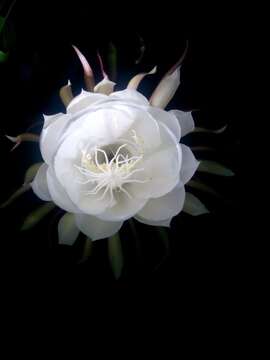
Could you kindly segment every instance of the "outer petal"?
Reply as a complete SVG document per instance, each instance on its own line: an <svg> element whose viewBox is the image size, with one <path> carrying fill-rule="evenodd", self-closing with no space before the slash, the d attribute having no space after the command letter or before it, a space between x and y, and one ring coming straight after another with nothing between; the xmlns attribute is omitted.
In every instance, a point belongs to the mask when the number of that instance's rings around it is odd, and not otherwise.
<svg viewBox="0 0 270 360"><path fill-rule="evenodd" d="M185 112L178 110L172 110L168 112L172 114L177 118L181 128L181 135L182 137L193 131L195 127L194 121L191 112Z"/></svg>
<svg viewBox="0 0 270 360"><path fill-rule="evenodd" d="M140 222L148 225L155 226L170 227L170 225L172 218L167 219L165 220L155 221L146 219L138 215L134 216L134 218Z"/></svg>
<svg viewBox="0 0 270 360"><path fill-rule="evenodd" d="M182 152L182 166L180 172L180 177L181 181L185 184L191 179L197 169L199 165L199 161L197 161L189 147L185 145L181 144Z"/></svg>
<svg viewBox="0 0 270 360"><path fill-rule="evenodd" d="M60 220L58 224L58 232L59 242L60 244L71 245L75 242L80 232L75 222L75 218L74 214L66 213Z"/></svg>
<svg viewBox="0 0 270 360"><path fill-rule="evenodd" d="M147 199L139 198L134 197L130 199L127 195L122 192L120 192L115 194L116 202L116 203L113 207L109 208L108 208L103 212L97 215L99 219L110 221L123 221L132 217L139 211L143 208L147 201ZM129 187L126 187L126 190L129 191Z"/></svg>
<svg viewBox="0 0 270 360"><path fill-rule="evenodd" d="M40 147L41 153L43 158L47 164L51 164L54 155L59 145L60 138L65 130L68 126L72 119L70 115L64 114L58 114L54 117L45 117L45 121L40 140Z"/></svg>
<svg viewBox="0 0 270 360"><path fill-rule="evenodd" d="M181 129L178 120L175 115L171 112L167 112L161 109L153 107L149 107L148 110L153 117L158 121L166 125L175 136L178 142L180 141L181 135Z"/></svg>
<svg viewBox="0 0 270 360"><path fill-rule="evenodd" d="M32 183L31 184L33 191L39 198L45 201L51 201L52 199L48 187L46 175L48 167L47 164L42 164L38 170Z"/></svg>
<svg viewBox="0 0 270 360"><path fill-rule="evenodd" d="M47 128L47 127L60 118L66 115L63 113L56 113L58 114L51 115L47 115L43 114L44 120L43 129Z"/></svg>
<svg viewBox="0 0 270 360"><path fill-rule="evenodd" d="M131 79L128 84L127 88L130 89L137 89L141 82L144 78L145 76L155 74L157 70L157 69L156 65L151 71L143 73L138 74Z"/></svg>
<svg viewBox="0 0 270 360"><path fill-rule="evenodd" d="M67 113L74 114L85 109L86 108L98 102L103 101L107 99L107 95L89 92L82 90L82 92L71 101L67 108Z"/></svg>
<svg viewBox="0 0 270 360"><path fill-rule="evenodd" d="M110 100L117 100L122 101L127 103L131 103L139 105L149 105L147 98L137 91L133 89L126 89L124 90L115 92L110 95Z"/></svg>
<svg viewBox="0 0 270 360"><path fill-rule="evenodd" d="M162 141L160 148L142 160L142 163L138 165L139 168L143 168L144 170L136 173L132 179L139 180L140 182L131 183L131 192L133 196L145 198L156 198L164 195L172 190L176 186L179 181L179 175L182 159L181 147L177 142L174 135L171 132L162 122L160 125L160 132Z"/></svg>
<svg viewBox="0 0 270 360"><path fill-rule="evenodd" d="M50 167L47 172L47 179L49 191L53 200L57 206L58 205L61 208L69 212L74 213L79 213L80 211L72 202L66 192L57 179L54 172L52 168Z"/></svg>
<svg viewBox="0 0 270 360"><path fill-rule="evenodd" d="M99 93L107 95L109 95L113 92L115 84L117 83L115 83L111 81L106 77L104 77L102 81L101 81L95 86L94 91L95 93Z"/></svg>
<svg viewBox="0 0 270 360"><path fill-rule="evenodd" d="M202 215L210 212L208 210L205 206L199 199L192 194L188 192L187 192L184 206L183 211L189 214L189 215L196 216Z"/></svg>
<svg viewBox="0 0 270 360"><path fill-rule="evenodd" d="M77 215L75 216L76 220L76 223L81 232L83 232L83 233L94 241L95 240L101 239L112 236L113 235L120 230L121 227L123 223L122 221L118 222L103 221L93 216L87 215Z"/></svg>
<svg viewBox="0 0 270 360"><path fill-rule="evenodd" d="M171 74L167 75L162 79L152 95L150 99L150 103L151 105L156 107L165 108L173 97L180 83L180 68L178 68Z"/></svg>
<svg viewBox="0 0 270 360"><path fill-rule="evenodd" d="M185 196L185 190L183 186L181 187L177 186L169 193L159 198L154 199L150 199L142 210L138 212L138 215L143 218L151 221L155 221L166 220L178 214L182 209L184 204Z"/></svg>

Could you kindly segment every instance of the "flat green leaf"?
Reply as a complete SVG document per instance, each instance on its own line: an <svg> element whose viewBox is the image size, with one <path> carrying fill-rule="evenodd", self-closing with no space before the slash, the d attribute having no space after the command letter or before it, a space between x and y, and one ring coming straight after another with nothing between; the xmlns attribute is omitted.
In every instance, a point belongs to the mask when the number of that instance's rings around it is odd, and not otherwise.
<svg viewBox="0 0 270 360"><path fill-rule="evenodd" d="M116 279L119 279L121 275L123 267L123 254L122 250L121 241L118 233L108 239L108 253L109 259L113 273Z"/></svg>
<svg viewBox="0 0 270 360"><path fill-rule="evenodd" d="M8 52L6 53L0 50L0 63L3 63L7 61L9 54Z"/></svg>
<svg viewBox="0 0 270 360"><path fill-rule="evenodd" d="M221 195L218 193L212 188L198 180L190 180L186 185L197 190L199 190L210 194L216 197L221 198Z"/></svg>
<svg viewBox="0 0 270 360"><path fill-rule="evenodd" d="M69 213L65 213L59 221L58 224L58 238L59 244L62 244L72 246L75 242L78 236L80 231L76 225L75 218L74 214Z"/></svg>
<svg viewBox="0 0 270 360"><path fill-rule="evenodd" d="M205 206L197 197L192 194L188 192L186 192L186 196L184 205L183 210L186 213L193 216L197 216L209 213L208 209Z"/></svg>
<svg viewBox="0 0 270 360"><path fill-rule="evenodd" d="M30 166L27 170L25 174L24 180L24 184L29 184L34 178L38 170L43 163L41 162L37 163L36 163Z"/></svg>
<svg viewBox="0 0 270 360"><path fill-rule="evenodd" d="M230 177L228 176L234 176L234 175L233 171L221 164L217 162L208 160L204 160L200 162L198 169L198 171L204 172L217 175Z"/></svg>
<svg viewBox="0 0 270 360"><path fill-rule="evenodd" d="M8 200L7 200L3 203L0 205L0 209L8 206L13 203L16 199L22 195L27 191L31 189L31 186L29 184L25 184L17 190L10 196Z"/></svg>
<svg viewBox="0 0 270 360"><path fill-rule="evenodd" d="M79 264L83 263L88 260L88 259L92 254L93 247L93 243L91 239L90 238L86 238L85 241L81 257L79 261L78 262Z"/></svg>
<svg viewBox="0 0 270 360"><path fill-rule="evenodd" d="M51 202L49 202L39 207L28 215L25 220L21 228L21 231L29 230L30 229L40 222L47 214L55 208L55 204Z"/></svg>
<svg viewBox="0 0 270 360"><path fill-rule="evenodd" d="M227 125L223 126L222 128L215 130L204 128L199 127L195 127L194 132L202 132L207 133L220 134L222 133L227 129Z"/></svg>

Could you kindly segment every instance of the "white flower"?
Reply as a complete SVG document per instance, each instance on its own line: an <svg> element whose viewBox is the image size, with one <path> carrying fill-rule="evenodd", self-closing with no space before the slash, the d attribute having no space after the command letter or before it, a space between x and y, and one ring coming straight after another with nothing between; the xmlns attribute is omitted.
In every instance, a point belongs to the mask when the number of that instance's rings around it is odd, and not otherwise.
<svg viewBox="0 0 270 360"><path fill-rule="evenodd" d="M40 140L41 153L45 162L40 168L32 184L33 191L43 200L52 201L61 208L74 215L67 214L59 224L60 242L72 243L78 234L75 227L94 240L111 236L120 229L124 221L132 217L145 224L161 226L169 226L171 219L182 210L185 198L184 184L193 176L198 164L191 151L187 146L178 144L182 136L193 130L194 126L191 114L176 110L167 112L163 110L174 94L179 84L179 68L172 73L164 77L149 101L136 90L138 83L134 86L122 91L112 92L114 84L106 78L94 88L94 92L83 91L68 104L66 114L62 113L51 116L45 116L44 124ZM70 231L66 231L69 223Z"/></svg>

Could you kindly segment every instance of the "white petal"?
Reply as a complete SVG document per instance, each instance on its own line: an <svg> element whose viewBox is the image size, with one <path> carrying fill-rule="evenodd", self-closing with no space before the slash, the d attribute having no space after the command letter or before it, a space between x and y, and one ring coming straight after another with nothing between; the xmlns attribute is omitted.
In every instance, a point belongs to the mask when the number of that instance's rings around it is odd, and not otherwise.
<svg viewBox="0 0 270 360"><path fill-rule="evenodd" d="M181 128L181 135L182 137L193 131L195 127L194 121L192 116L191 112L185 112L178 110L172 110L168 112L172 114L177 118Z"/></svg>
<svg viewBox="0 0 270 360"><path fill-rule="evenodd" d="M142 210L138 212L138 216L142 217L142 218L155 221L166 220L178 214L182 209L184 204L185 196L185 190L183 186L182 187L176 186L172 191L165 195L159 198L154 199L150 199Z"/></svg>
<svg viewBox="0 0 270 360"><path fill-rule="evenodd" d="M144 78L145 76L155 74L157 70L157 69L156 65L151 71L143 73L138 74L131 79L128 84L127 88L130 89L137 89L141 82Z"/></svg>
<svg viewBox="0 0 270 360"><path fill-rule="evenodd" d="M67 113L69 113L73 114L83 110L88 107L98 102L103 101L107 99L107 95L89 92L82 90L82 92L71 101L67 108Z"/></svg>
<svg viewBox="0 0 270 360"><path fill-rule="evenodd" d="M97 217L103 220L112 221L123 221L128 219L132 217L139 211L143 208L147 201L147 199L140 198L136 198L134 197L130 199L127 195L122 192L117 193L116 191L115 195L116 203L113 207L108 207L105 211L97 215ZM126 190L129 191L129 187L127 185Z"/></svg>
<svg viewBox="0 0 270 360"><path fill-rule="evenodd" d="M182 152L182 165L180 173L180 177L181 181L185 184L191 179L197 169L199 165L199 161L197 161L189 147L185 145L181 144Z"/></svg>
<svg viewBox="0 0 270 360"><path fill-rule="evenodd" d="M45 201L50 201L52 200L48 187L46 175L48 167L47 164L42 164L39 168L32 183L31 184L33 191L39 198Z"/></svg>
<svg viewBox="0 0 270 360"><path fill-rule="evenodd" d="M62 113L56 113L58 114L51 115L47 115L43 114L44 120L43 129L47 128L50 125L55 121L61 117L62 117L66 114Z"/></svg>
<svg viewBox="0 0 270 360"><path fill-rule="evenodd" d="M182 158L181 148L175 137L165 125L161 122L160 126L161 144L160 148L148 156L144 158L141 164L138 164L138 168L143 168L143 171L135 173L133 179L143 181L143 183L137 183L135 182L130 184L131 190L131 194L136 197L149 198L156 198L164 195L173 189L179 181L179 175L181 166Z"/></svg>
<svg viewBox="0 0 270 360"><path fill-rule="evenodd" d="M155 221L146 219L138 215L134 216L134 218L138 221L145 224L153 226L170 227L170 225L172 218L171 218L165 220Z"/></svg>
<svg viewBox="0 0 270 360"><path fill-rule="evenodd" d="M57 205L61 208L67 211L72 213L76 213L80 212L78 208L73 204L66 192L57 179L53 170L50 166L47 172L47 179L49 191L54 202Z"/></svg>
<svg viewBox="0 0 270 360"><path fill-rule="evenodd" d="M177 68L173 73L165 76L160 82L150 99L150 104L153 106L161 108L165 108L173 97L180 83L180 68Z"/></svg>
<svg viewBox="0 0 270 360"><path fill-rule="evenodd" d="M110 100L117 100L122 101L126 103L131 103L139 105L149 105L149 103L147 99L140 93L134 89L126 89L124 90L115 92L111 94L110 95Z"/></svg>
<svg viewBox="0 0 270 360"><path fill-rule="evenodd" d="M158 108L153 107L149 107L148 110L153 117L158 121L161 122L169 128L170 130L175 136L178 142L180 141L181 135L181 129L178 121L176 117L172 112L168 112Z"/></svg>
<svg viewBox="0 0 270 360"><path fill-rule="evenodd" d="M208 209L205 206L199 199L192 194L188 192L187 191L183 211L193 216L196 216L204 214L209 213Z"/></svg>
<svg viewBox="0 0 270 360"><path fill-rule="evenodd" d="M73 245L77 238L80 232L76 224L74 214L66 213L60 220L58 224L58 232L59 244L72 245Z"/></svg>
<svg viewBox="0 0 270 360"><path fill-rule="evenodd" d="M103 221L93 216L89 215L76 215L75 218L76 219L76 223L81 232L82 232L92 240L96 240L105 238L109 237L113 235L119 231L123 223L122 221L118 222Z"/></svg>
<svg viewBox="0 0 270 360"><path fill-rule="evenodd" d="M116 84L105 77L105 78L101 81L95 86L94 91L95 93L99 93L107 95L110 95L113 91Z"/></svg>
<svg viewBox="0 0 270 360"><path fill-rule="evenodd" d="M41 153L43 158L47 164L51 164L54 155L59 145L60 139L63 133L68 126L72 119L70 115L64 114L59 114L53 119L47 120L45 119L46 123L44 123L44 127L41 134L40 141L40 147Z"/></svg>
<svg viewBox="0 0 270 360"><path fill-rule="evenodd" d="M159 123L156 120L149 112L144 109L135 108L133 107L123 106L123 110L132 118L135 120L128 130L129 133L123 134L123 139L127 139L130 141L135 142L142 148L144 153L151 153L157 148L161 145L161 140Z"/></svg>

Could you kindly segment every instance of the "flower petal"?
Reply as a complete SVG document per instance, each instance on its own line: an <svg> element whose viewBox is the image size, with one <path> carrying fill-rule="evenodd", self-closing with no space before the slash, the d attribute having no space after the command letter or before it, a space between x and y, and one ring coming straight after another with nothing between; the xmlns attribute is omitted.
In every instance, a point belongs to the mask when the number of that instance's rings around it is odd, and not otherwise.
<svg viewBox="0 0 270 360"><path fill-rule="evenodd" d="M58 114L51 115L47 115L43 114L44 120L43 129L47 128L50 125L55 121L61 117L65 116L65 114L63 113L56 113Z"/></svg>
<svg viewBox="0 0 270 360"><path fill-rule="evenodd" d="M178 142L180 141L181 135L181 130L178 120L175 115L171 112L168 112L158 108L154 107L149 107L148 110L153 117L158 121L161 122L169 128L170 130L175 136Z"/></svg>
<svg viewBox="0 0 270 360"><path fill-rule="evenodd" d="M199 199L192 194L188 192L187 191L183 211L193 216L198 216L204 214L209 213L208 209L205 206Z"/></svg>
<svg viewBox="0 0 270 360"><path fill-rule="evenodd" d="M185 145L181 144L182 152L182 166L180 172L180 178L184 185L185 184L191 179L197 169L199 165L199 161L197 161L189 147Z"/></svg>
<svg viewBox="0 0 270 360"><path fill-rule="evenodd" d="M130 89L134 89L136 90L145 76L155 74L157 70L157 69L156 65L151 71L143 73L138 74L131 79L128 84L127 88Z"/></svg>
<svg viewBox="0 0 270 360"><path fill-rule="evenodd" d="M74 213L79 213L80 211L72 202L64 189L57 179L53 170L50 166L47 172L47 179L49 191L54 202L57 205L61 208L69 212Z"/></svg>
<svg viewBox="0 0 270 360"><path fill-rule="evenodd" d="M121 192L117 193L116 191L115 196L116 202L114 206L108 208L103 212L97 215L97 217L103 220L112 221L123 221L128 219L132 217L139 211L143 208L147 201L147 199L139 198L134 198L136 197L129 198L125 193ZM125 191L129 192L129 186L127 186Z"/></svg>
<svg viewBox="0 0 270 360"><path fill-rule="evenodd" d="M155 221L146 219L138 215L137 215L133 217L138 221L144 224L150 225L153 226L170 227L170 225L172 218L167 219L165 220Z"/></svg>
<svg viewBox="0 0 270 360"><path fill-rule="evenodd" d="M52 199L48 187L46 175L48 167L47 164L43 163L39 168L32 183L31 184L33 191L39 198L45 201L51 201Z"/></svg>
<svg viewBox="0 0 270 360"><path fill-rule="evenodd" d="M82 90L81 93L72 100L67 107L67 113L74 114L85 109L86 108L96 103L104 100L107 99L107 96L103 94L94 93L85 91L86 90Z"/></svg>
<svg viewBox="0 0 270 360"><path fill-rule="evenodd" d="M111 81L106 77L104 77L102 81L101 81L95 86L94 91L95 93L99 93L107 95L110 95L113 91L116 84L117 83L115 83Z"/></svg>
<svg viewBox="0 0 270 360"><path fill-rule="evenodd" d="M140 93L134 89L126 89L124 90L115 92L111 94L110 95L110 100L117 100L122 101L126 103L131 103L139 105L149 105L149 103L146 97L145 97Z"/></svg>
<svg viewBox="0 0 270 360"><path fill-rule="evenodd" d="M173 97L180 83L180 68L178 67L173 73L165 75L153 93L150 99L150 104L153 106L161 108L165 108Z"/></svg>
<svg viewBox="0 0 270 360"><path fill-rule="evenodd" d="M181 128L181 135L182 137L193 131L195 127L194 121L191 112L185 112L178 110L172 110L168 112L172 114L177 118Z"/></svg>
<svg viewBox="0 0 270 360"><path fill-rule="evenodd" d="M142 163L137 166L144 169L143 171L135 173L131 180L138 180L141 182L136 182L130 183L130 189L131 193L134 197L151 198L156 198L164 195L172 190L176 186L179 181L179 175L181 166L182 158L181 148L175 137L167 127L162 122L160 125L161 145L159 149L145 157L142 162Z"/></svg>
<svg viewBox="0 0 270 360"><path fill-rule="evenodd" d="M176 186L172 191L165 195L159 198L151 199L147 202L145 206L142 210L138 212L138 216L139 216L147 220L154 221L166 220L178 214L182 209L184 204L185 196L185 191L184 187Z"/></svg>
<svg viewBox="0 0 270 360"><path fill-rule="evenodd" d="M75 218L74 214L66 213L60 220L58 224L58 232L59 244L72 245L73 245L76 240L78 236L80 231L76 225Z"/></svg>
<svg viewBox="0 0 270 360"><path fill-rule="evenodd" d="M77 214L75 217L76 223L81 232L82 232L92 240L96 240L105 238L109 237L113 235L120 230L121 227L123 223L122 221L117 222L105 221L102 220L90 215Z"/></svg>
<svg viewBox="0 0 270 360"><path fill-rule="evenodd" d="M45 117L44 127L41 134L40 143L40 148L42 156L45 162L50 165L52 161L54 155L59 145L59 141L63 133L68 126L72 119L70 115L64 114L58 114L54 117Z"/></svg>

